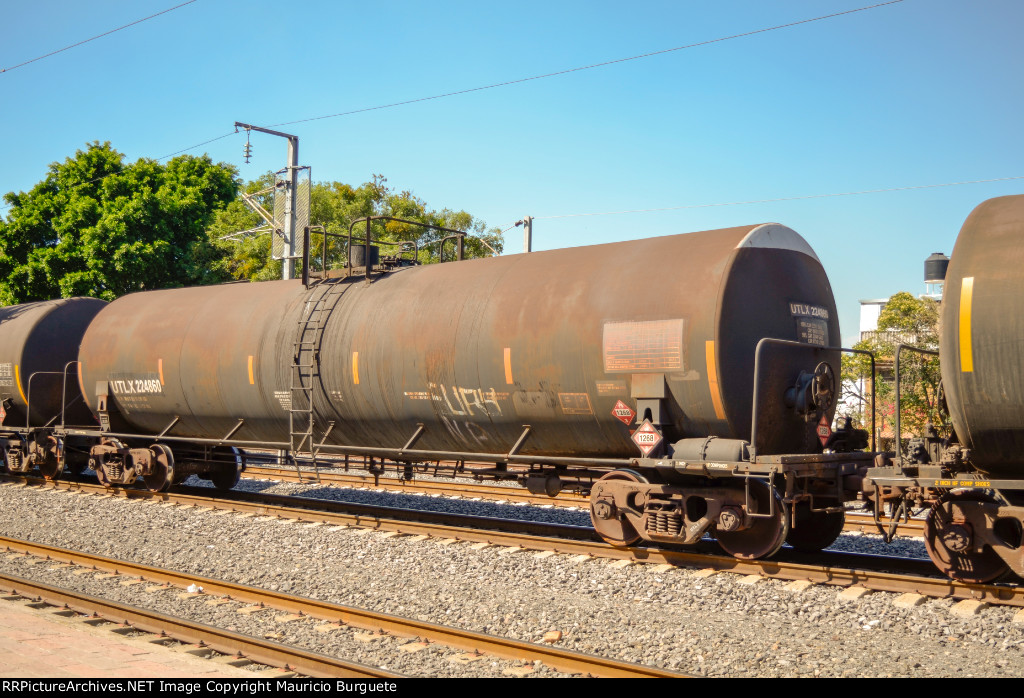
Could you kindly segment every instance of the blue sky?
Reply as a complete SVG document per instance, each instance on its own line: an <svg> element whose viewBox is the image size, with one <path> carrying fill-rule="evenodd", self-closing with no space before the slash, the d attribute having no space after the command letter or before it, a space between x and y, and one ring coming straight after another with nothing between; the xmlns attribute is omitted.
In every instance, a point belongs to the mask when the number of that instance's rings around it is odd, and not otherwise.
<svg viewBox="0 0 1024 698"><path fill-rule="evenodd" d="M1023 4L1017 0L906 0L893 5L613 65L415 104L276 127L300 137L300 162L311 165L314 179L362 183L377 172L435 206L463 209L501 229L526 215L535 215L534 249L559 248L771 221L792 226L814 246L831 278L846 342L856 338L859 299L886 297L899 290L923 292L923 260L934 251L951 252L958 229L973 206L990 197L1024 192L1024 179L859 195L615 215L555 217L576 214L739 202L1024 176ZM110 142L130 159L157 158L231 132L235 120L268 126L508 81L715 39L870 5L868 0L734 0L658 2L420 2L199 0L178 10L0 75L0 192L27 190L44 176L47 166L95 140ZM0 67L9 67L173 6L176 0L6 3ZM243 133L188 151L235 165L246 179L285 165L284 141L253 134L253 163L243 164ZM521 250L520 228L506 234L507 254Z"/></svg>

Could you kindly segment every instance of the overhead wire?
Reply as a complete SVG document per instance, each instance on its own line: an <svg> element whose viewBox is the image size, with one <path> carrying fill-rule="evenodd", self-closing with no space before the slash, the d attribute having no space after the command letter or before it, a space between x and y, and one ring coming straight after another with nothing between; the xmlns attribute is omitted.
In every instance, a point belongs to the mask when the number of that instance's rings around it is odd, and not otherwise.
<svg viewBox="0 0 1024 698"><path fill-rule="evenodd" d="M651 57L782 29L861 12L903 2L905 0L889 0L876 4L750 31L628 57L507 81L425 97L407 100L304 119L282 122L268 125L275 127L350 115L439 99L543 79ZM238 131L235 130L154 159L160 161L195 149L230 136ZM173 10L196 1L189 1L133 23L138 23ZM130 24L111 31L115 31L132 25ZM81 184L86 184L99 180L92 180ZM11 208L7 206L0 209Z"/></svg>
<svg viewBox="0 0 1024 698"><path fill-rule="evenodd" d="M180 4L144 18L135 21L65 47L23 62L8 68L0 68L0 73L8 72L60 53L122 30L149 20L193 3L198 0L188 0Z"/></svg>
<svg viewBox="0 0 1024 698"><path fill-rule="evenodd" d="M876 4L736 34L618 59L507 81L425 97L407 100L315 117L270 124L270 128L344 116L365 112L379 110L439 99L543 79L641 59L777 30L874 9L903 2L905 0L889 0ZM195 2L195 0L188 1L151 16L32 60L9 69L10 70L128 27ZM235 130L154 159L160 161L187 152L232 135L238 131Z"/></svg>
<svg viewBox="0 0 1024 698"><path fill-rule="evenodd" d="M884 188L834 193L817 194L754 200L697 204L652 208L597 212L534 216L534 220L546 220L567 218L659 212L705 208L759 204L860 195L947 187L971 184L989 183L1018 180L1024 179L1024 175L1006 177L931 184Z"/></svg>
<svg viewBox="0 0 1024 698"><path fill-rule="evenodd" d="M903 2L905 0L889 0L872 5L740 33L632 56L526 77L441 94L351 110L332 114L276 123L269 126L276 127L333 118L445 98L559 76L642 59L769 32L865 11Z"/></svg>
<svg viewBox="0 0 1024 698"><path fill-rule="evenodd" d="M543 79L651 57L815 22L900 3L905 0L888 0L876 4L717 38L637 55L472 88L315 117L271 124L275 127L351 115L364 112L391 108ZM620 211L540 216L534 218L546 219L583 216L612 215L732 205L736 205L816 198L945 186L1003 180L995 179L963 182L833 194L825 194L744 202L730 202ZM151 16L32 60L14 67L15 68L139 23L197 1L189 0L178 5ZM233 135L236 130L157 158L163 160L195 149ZM78 184L84 185L104 179L107 175ZM9 209L10 205L0 208Z"/></svg>

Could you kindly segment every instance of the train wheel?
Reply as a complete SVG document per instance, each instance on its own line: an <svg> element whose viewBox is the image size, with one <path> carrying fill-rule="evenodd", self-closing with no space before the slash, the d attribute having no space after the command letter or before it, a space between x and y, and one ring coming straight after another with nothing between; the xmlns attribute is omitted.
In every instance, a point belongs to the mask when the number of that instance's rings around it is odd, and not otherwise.
<svg viewBox="0 0 1024 698"><path fill-rule="evenodd" d="M230 461L207 473L206 478L210 480L216 489L223 491L228 491L238 484L242 472L245 468L245 459L240 450L233 447L219 447L214 449L214 455L217 460L225 459Z"/></svg>
<svg viewBox="0 0 1024 698"><path fill-rule="evenodd" d="M609 544L617 546L630 546L642 538L636 530L625 518L623 514L616 512L614 503L607 499L601 497L599 489L592 494L590 510L592 523L597 533ZM610 472L599 478L598 483L610 481L627 481L646 484L647 480L640 474L630 470L623 469Z"/></svg>
<svg viewBox="0 0 1024 698"><path fill-rule="evenodd" d="M774 495L774 513L769 517L755 518L749 527L734 531L726 531L716 528L715 535L720 546L724 551L739 559L757 559L769 557L777 552L785 541L789 532L789 516L777 491L770 490L766 484L758 480L751 480L750 485L751 496L756 506L757 513L766 514L770 509Z"/></svg>
<svg viewBox="0 0 1024 698"><path fill-rule="evenodd" d="M37 453L33 454L37 460L40 473L44 479L51 481L59 479L64 469L64 461L63 444L61 440L51 435L46 437L45 443L40 444L33 441L29 448Z"/></svg>
<svg viewBox="0 0 1024 698"><path fill-rule="evenodd" d="M791 547L800 552L818 552L832 544L842 532L845 524L845 512L812 512L809 503L805 501L801 501L796 505L792 523L785 540Z"/></svg>
<svg viewBox="0 0 1024 698"><path fill-rule="evenodd" d="M975 534L972 525L962 511L975 502L988 503L992 500L977 492L946 493L930 512L925 521L924 538L927 552L934 563L942 572L952 579L968 583L986 583L997 579L1009 573L1010 569L1000 556L987 545L978 553L973 542Z"/></svg>
<svg viewBox="0 0 1024 698"><path fill-rule="evenodd" d="M170 489L174 476L174 458L171 449L163 444L155 444L149 448L153 456L151 474L143 475L143 479L148 490L155 492L161 492Z"/></svg>
<svg viewBox="0 0 1024 698"><path fill-rule="evenodd" d="M77 451L65 450L65 464L66 468L72 476L77 476L83 473L88 466L89 460L88 454Z"/></svg>

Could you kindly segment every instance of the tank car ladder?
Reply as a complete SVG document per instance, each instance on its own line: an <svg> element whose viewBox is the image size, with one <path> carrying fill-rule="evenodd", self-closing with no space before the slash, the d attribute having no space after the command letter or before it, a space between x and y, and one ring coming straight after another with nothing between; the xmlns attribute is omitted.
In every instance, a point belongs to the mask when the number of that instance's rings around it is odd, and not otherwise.
<svg viewBox="0 0 1024 698"><path fill-rule="evenodd" d="M314 471L318 482L320 481L317 462L318 452L314 437L314 419L313 400L315 380L319 377L320 347L324 325L343 289L340 284L320 283L315 287L298 322L292 360L290 393L291 397L289 412L290 446L290 456L301 479L297 454L308 445ZM333 303L328 302L333 296Z"/></svg>

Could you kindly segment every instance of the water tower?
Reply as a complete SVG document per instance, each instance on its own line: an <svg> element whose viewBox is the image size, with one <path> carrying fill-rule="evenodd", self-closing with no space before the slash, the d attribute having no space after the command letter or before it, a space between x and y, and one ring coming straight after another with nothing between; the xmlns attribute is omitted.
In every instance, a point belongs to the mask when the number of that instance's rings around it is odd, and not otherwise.
<svg viewBox="0 0 1024 698"><path fill-rule="evenodd" d="M941 253L936 252L931 255L925 260L924 267L924 279L926 286L925 297L931 298L937 301L942 301L944 280L949 263L949 257Z"/></svg>

